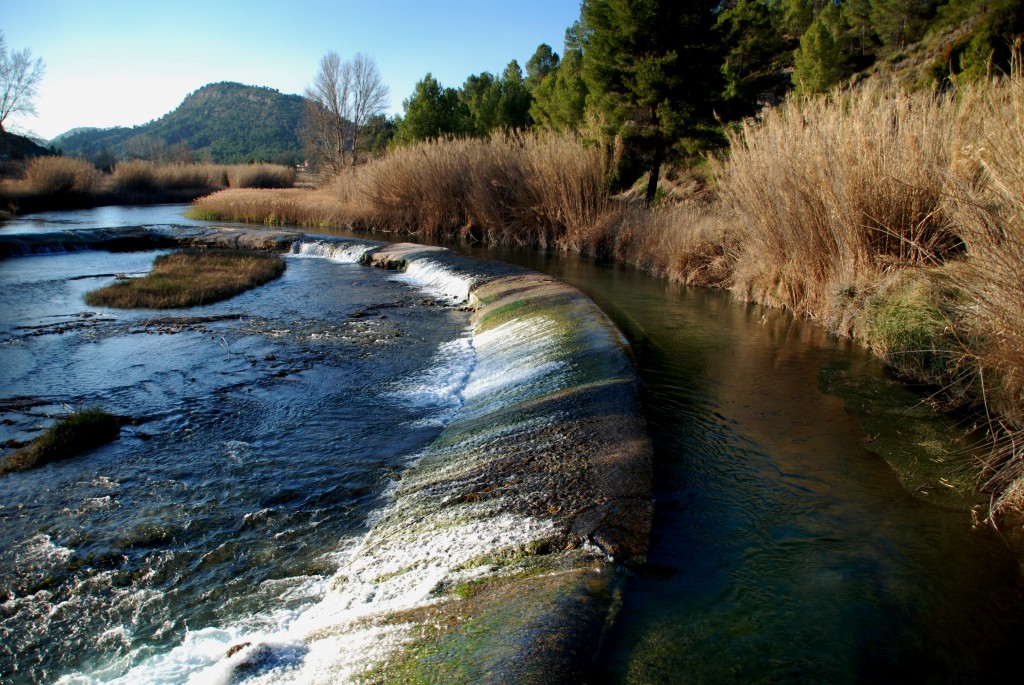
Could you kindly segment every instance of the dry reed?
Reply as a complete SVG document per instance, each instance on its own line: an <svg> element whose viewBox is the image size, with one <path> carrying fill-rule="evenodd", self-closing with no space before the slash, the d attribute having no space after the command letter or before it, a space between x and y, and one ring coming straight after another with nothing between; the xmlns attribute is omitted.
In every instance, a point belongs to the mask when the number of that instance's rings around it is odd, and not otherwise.
<svg viewBox="0 0 1024 685"><path fill-rule="evenodd" d="M962 313L971 355L980 370L986 408L995 443L986 465L990 476L988 487L999 496L994 505L997 512L1024 511L1024 167L1024 73L1018 56L1011 74L980 88L975 86L962 96L969 101L971 139L963 148L964 155L948 177L951 212L965 242L969 259L955 279L965 295Z"/></svg>
<svg viewBox="0 0 1024 685"><path fill-rule="evenodd" d="M36 158L30 161L25 170L20 191L26 194L52 195L81 194L90 193L97 187L100 174L92 164L82 159L58 156Z"/></svg>
<svg viewBox="0 0 1024 685"><path fill-rule="evenodd" d="M233 165L226 168L227 185L233 188L291 188L295 183L296 175L294 169L280 165L262 163L246 165Z"/></svg>
<svg viewBox="0 0 1024 685"><path fill-rule="evenodd" d="M435 140L400 148L365 168L359 179L359 186L371 210L374 223L384 230L469 238L510 244L553 245L567 234L583 231L599 219L607 204L603 156L599 148L585 145L573 136L535 133L496 134L492 139Z"/></svg>
<svg viewBox="0 0 1024 685"><path fill-rule="evenodd" d="M945 174L959 138L960 114L951 96L924 93L908 95L892 89L872 85L850 92L834 92L830 98L793 99L765 113L762 123L747 122L730 135L731 152L727 161L717 166L716 175L724 200L735 212L745 231L734 287L747 298L779 306L827 323L837 294L860 288L888 268L938 264L957 252L960 241L943 209Z"/></svg>
<svg viewBox="0 0 1024 685"><path fill-rule="evenodd" d="M362 225L365 216L350 204L345 202L334 193L327 190L293 189L226 189L196 200L187 215L193 218L220 221L259 223L271 225L292 225L322 228L348 228L354 225Z"/></svg>
<svg viewBox="0 0 1024 685"><path fill-rule="evenodd" d="M226 167L212 164L173 164L161 165L145 160L129 160L117 164L112 174L112 184L115 192L128 193L139 193L170 190L200 190L209 191L225 187L227 183Z"/></svg>

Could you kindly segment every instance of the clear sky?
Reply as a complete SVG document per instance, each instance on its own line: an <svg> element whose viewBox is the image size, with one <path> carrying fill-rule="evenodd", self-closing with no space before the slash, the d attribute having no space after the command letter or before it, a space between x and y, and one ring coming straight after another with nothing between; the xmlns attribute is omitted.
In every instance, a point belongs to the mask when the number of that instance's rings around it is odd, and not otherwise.
<svg viewBox="0 0 1024 685"><path fill-rule="evenodd" d="M322 55L333 49L345 60L360 52L373 57L391 91L391 113L402 113L401 104L428 70L445 86L459 87L468 75L486 71L499 74L512 58L524 66L539 44L547 43L561 55L565 29L579 17L579 0L518 0L506 3L489 0L230 0L0 0L0 22L9 50L29 49L47 64L36 101L37 117L9 118L5 127L48 139L77 126L133 126L151 121L176 108L188 94L210 82L231 81L274 88L284 93L302 93L313 78Z"/></svg>

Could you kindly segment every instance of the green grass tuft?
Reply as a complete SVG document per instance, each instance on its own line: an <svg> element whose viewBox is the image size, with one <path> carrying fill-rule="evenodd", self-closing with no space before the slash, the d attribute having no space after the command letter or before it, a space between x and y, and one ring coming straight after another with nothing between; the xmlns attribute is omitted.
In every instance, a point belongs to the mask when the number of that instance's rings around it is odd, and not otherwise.
<svg viewBox="0 0 1024 685"><path fill-rule="evenodd" d="M118 418L96 407L77 411L59 420L42 435L27 446L9 455L0 467L0 474L26 470L69 458L112 441L119 436L120 428Z"/></svg>

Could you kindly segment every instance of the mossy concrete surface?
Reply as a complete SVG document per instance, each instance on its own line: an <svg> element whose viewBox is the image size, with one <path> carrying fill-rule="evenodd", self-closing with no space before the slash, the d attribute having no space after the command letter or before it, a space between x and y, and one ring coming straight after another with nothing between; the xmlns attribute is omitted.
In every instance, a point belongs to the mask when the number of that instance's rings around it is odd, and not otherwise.
<svg viewBox="0 0 1024 685"><path fill-rule="evenodd" d="M370 253L368 263L399 270L420 258L469 281L477 365L468 383L462 407L435 442L403 474L392 501L352 559L336 589L341 595L366 593L360 568L394 557L404 559L405 566L371 589L378 595L394 596L430 577L431 591L422 597L406 594L405 610L377 615L370 622L407 622L404 645L397 654L371 665L361 678L367 682L412 683L557 683L586 681L603 631L614 612L618 564L642 560L647 550L652 515L650 446L636 397L635 374L626 342L607 318L584 294L545 275L503 264L478 262L435 248L399 244Z"/></svg>

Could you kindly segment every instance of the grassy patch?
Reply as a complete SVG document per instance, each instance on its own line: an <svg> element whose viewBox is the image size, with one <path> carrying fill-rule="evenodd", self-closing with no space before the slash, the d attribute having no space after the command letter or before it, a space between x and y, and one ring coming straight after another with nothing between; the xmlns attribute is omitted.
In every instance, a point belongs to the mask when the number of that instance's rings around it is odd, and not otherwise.
<svg viewBox="0 0 1024 685"><path fill-rule="evenodd" d="M954 321L940 288L924 277L912 277L899 279L895 284L870 298L868 305L870 341L872 348L902 375L923 381L943 385L947 383L962 354L962 345L951 333Z"/></svg>
<svg viewBox="0 0 1024 685"><path fill-rule="evenodd" d="M0 474L26 470L71 457L107 443L117 438L120 430L118 418L100 409L93 408L76 411L54 424L41 436L24 448L10 454L0 467Z"/></svg>
<svg viewBox="0 0 1024 685"><path fill-rule="evenodd" d="M256 253L225 251L196 252L186 251L158 257L155 261L152 271L140 278L119 281L86 295L85 300L88 305L127 309L140 308L164 309L189 307L217 302L258 286L280 276L285 271L285 264L281 256Z"/></svg>

